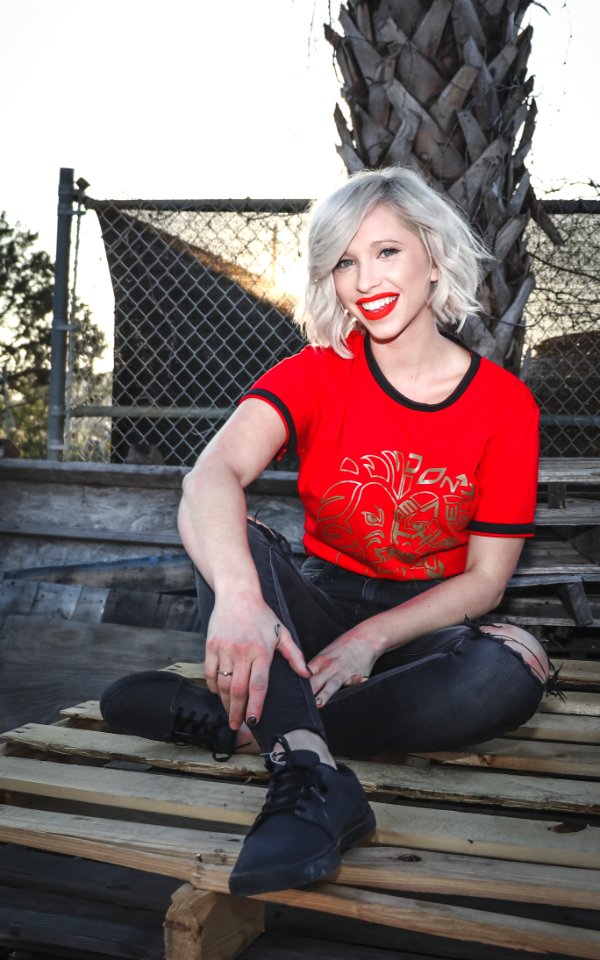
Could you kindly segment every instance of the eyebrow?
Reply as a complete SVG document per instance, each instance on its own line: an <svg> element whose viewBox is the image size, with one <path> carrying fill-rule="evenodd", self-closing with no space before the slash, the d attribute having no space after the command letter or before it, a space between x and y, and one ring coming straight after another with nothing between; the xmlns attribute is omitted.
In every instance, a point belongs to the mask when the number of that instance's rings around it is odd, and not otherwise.
<svg viewBox="0 0 600 960"><path fill-rule="evenodd" d="M388 238L384 238L373 241L369 245L370 248L376 248L382 245L387 244L402 245L405 241L398 239ZM352 247L348 247L344 255L347 255L351 248Z"/></svg>

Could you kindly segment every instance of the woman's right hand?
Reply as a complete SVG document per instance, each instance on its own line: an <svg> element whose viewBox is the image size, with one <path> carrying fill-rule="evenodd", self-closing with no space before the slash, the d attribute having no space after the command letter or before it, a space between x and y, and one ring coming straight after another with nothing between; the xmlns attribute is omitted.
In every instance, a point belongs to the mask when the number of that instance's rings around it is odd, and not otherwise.
<svg viewBox="0 0 600 960"><path fill-rule="evenodd" d="M241 594L229 594L216 600L207 631L205 666L205 675L209 689L220 696L229 716L229 725L234 730L238 730L244 721L250 719L250 727L260 720L269 680L270 667L275 651L282 655L298 675L306 678L310 676L303 654L287 629L260 596Z"/></svg>

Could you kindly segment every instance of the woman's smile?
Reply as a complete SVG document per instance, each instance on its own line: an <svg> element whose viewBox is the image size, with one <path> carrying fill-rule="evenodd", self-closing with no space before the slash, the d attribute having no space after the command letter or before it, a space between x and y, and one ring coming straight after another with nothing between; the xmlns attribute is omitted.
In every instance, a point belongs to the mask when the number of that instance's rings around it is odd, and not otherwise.
<svg viewBox="0 0 600 960"><path fill-rule="evenodd" d="M357 301L357 305L360 309L364 317L369 320L377 320L382 319L389 315L395 307L396 303L399 298L399 294L391 293L383 293L383 294L362 298Z"/></svg>

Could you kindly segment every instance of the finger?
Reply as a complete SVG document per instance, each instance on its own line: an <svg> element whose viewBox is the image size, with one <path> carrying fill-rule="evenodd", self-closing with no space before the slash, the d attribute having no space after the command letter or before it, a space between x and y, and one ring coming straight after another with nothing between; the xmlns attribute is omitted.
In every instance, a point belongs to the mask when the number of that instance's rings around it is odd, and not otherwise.
<svg viewBox="0 0 600 960"><path fill-rule="evenodd" d="M220 660L216 673L216 693L220 698L227 712L229 712L230 692L234 674L234 670L233 666L226 666L224 662Z"/></svg>
<svg viewBox="0 0 600 960"><path fill-rule="evenodd" d="M208 647L207 648L204 665L204 673L206 682L209 689L212 693L218 693L218 682L217 678L218 660L217 655L209 652Z"/></svg>
<svg viewBox="0 0 600 960"><path fill-rule="evenodd" d="M327 682L329 677L323 674L316 674L310 677L310 681L312 692L316 698Z"/></svg>
<svg viewBox="0 0 600 960"><path fill-rule="evenodd" d="M229 715L230 705L230 697L231 677L223 678L219 675L216 691L221 700L226 711Z"/></svg>
<svg viewBox="0 0 600 960"><path fill-rule="evenodd" d="M316 704L319 709L325 706L333 695L335 693L339 690L341 685L339 681L334 678L327 681L324 685L318 692L315 699Z"/></svg>
<svg viewBox="0 0 600 960"><path fill-rule="evenodd" d="M229 724L232 730L238 730L244 721L246 714L246 706L248 698L250 667L244 664L240 663L236 667L233 677L229 686L228 695L228 703L226 708L229 716Z"/></svg>
<svg viewBox="0 0 600 960"><path fill-rule="evenodd" d="M248 698L246 710L246 721L251 728L260 721L263 710L265 697L268 689L270 668L270 662L265 659L256 659L253 664L249 684Z"/></svg>
<svg viewBox="0 0 600 960"><path fill-rule="evenodd" d="M311 675L317 675L321 673L331 666L332 661L331 657L320 654L310 660L307 665Z"/></svg>

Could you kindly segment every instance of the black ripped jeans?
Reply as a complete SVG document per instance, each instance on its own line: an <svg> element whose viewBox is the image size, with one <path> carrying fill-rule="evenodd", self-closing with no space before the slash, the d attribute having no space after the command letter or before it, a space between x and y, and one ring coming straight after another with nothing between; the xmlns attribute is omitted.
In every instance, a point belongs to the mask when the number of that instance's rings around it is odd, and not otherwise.
<svg viewBox="0 0 600 960"><path fill-rule="evenodd" d="M375 664L371 677L363 683L341 688L321 710L317 708L309 681L298 676L279 653L274 654L263 714L253 732L262 751L271 751L275 738L295 729L309 729L324 737L335 755L365 757L386 751L417 752L454 749L498 736L517 728L535 713L547 685L540 681L522 658L499 637L483 632L473 623L436 630L382 656ZM264 599L301 647L307 662L337 637L357 623L401 603L435 584L418 581L402 582L362 577L317 558L308 558L300 569L283 537L263 525L249 519L248 530L250 549L260 577ZM206 630L215 600L212 590L196 570L197 589L203 626Z"/></svg>

